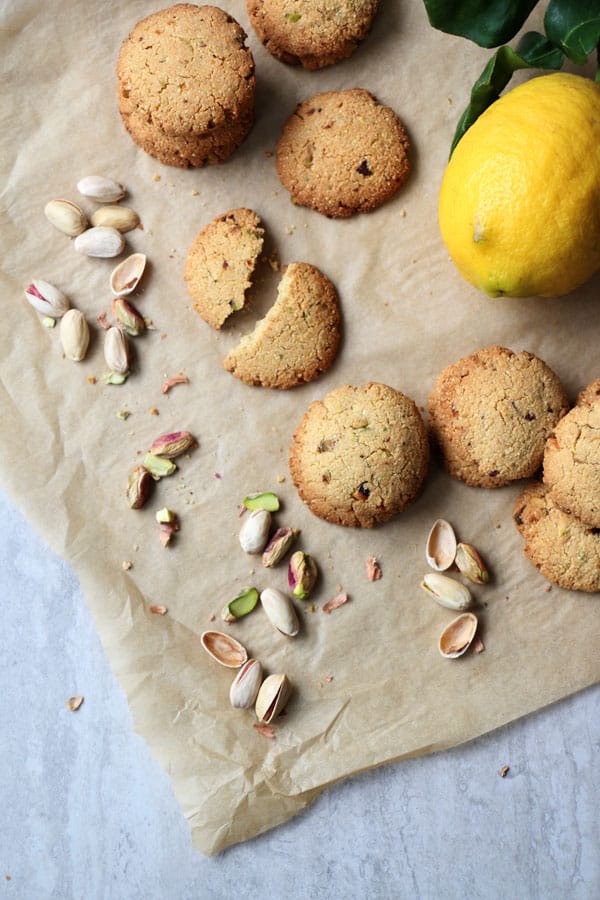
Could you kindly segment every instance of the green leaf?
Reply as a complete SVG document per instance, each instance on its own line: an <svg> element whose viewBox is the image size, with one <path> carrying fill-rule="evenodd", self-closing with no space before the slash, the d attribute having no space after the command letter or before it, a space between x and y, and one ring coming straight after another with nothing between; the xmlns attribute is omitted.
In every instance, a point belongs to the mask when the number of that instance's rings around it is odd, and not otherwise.
<svg viewBox="0 0 600 900"><path fill-rule="evenodd" d="M490 0L486 2L479 0L424 0L428 17L432 26L444 32L465 37L484 47L492 48L511 40L518 32L538 0Z"/></svg>
<svg viewBox="0 0 600 900"><path fill-rule="evenodd" d="M279 510L280 505L279 498L274 493L267 492L263 493L253 494L243 499L243 505L250 510L264 509L270 512L275 512Z"/></svg>
<svg viewBox="0 0 600 900"><path fill-rule="evenodd" d="M600 5L597 0L551 0L547 9L544 20L545 30L548 36L556 45L561 47L566 56L575 64L582 65L587 61L587 57L596 49L600 41Z"/></svg>
<svg viewBox="0 0 600 900"><path fill-rule="evenodd" d="M452 144L450 156L466 131L491 104L496 101L516 70L526 68L560 69L564 59L563 52L544 36L535 32L527 32L517 44L517 51L507 46L500 47L488 63L473 87L469 104L459 120Z"/></svg>

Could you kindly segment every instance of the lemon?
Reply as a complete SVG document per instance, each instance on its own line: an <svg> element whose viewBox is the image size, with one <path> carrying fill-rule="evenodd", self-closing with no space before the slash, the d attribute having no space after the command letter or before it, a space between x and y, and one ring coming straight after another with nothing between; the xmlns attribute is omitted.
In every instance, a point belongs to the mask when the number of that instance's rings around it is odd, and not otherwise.
<svg viewBox="0 0 600 900"><path fill-rule="evenodd" d="M600 86L587 78L560 73L537 77L512 90L490 106L461 139L445 171L440 193L439 220L442 236L459 271L471 283L492 296L560 296L583 284L600 266Z"/></svg>

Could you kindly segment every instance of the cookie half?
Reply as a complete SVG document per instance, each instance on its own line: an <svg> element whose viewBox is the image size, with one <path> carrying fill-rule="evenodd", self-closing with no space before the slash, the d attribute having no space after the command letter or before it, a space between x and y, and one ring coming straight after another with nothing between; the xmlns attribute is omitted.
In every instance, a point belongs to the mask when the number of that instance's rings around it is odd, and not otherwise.
<svg viewBox="0 0 600 900"><path fill-rule="evenodd" d="M406 508L417 496L427 473L429 452L426 429L415 403L403 394L386 385L371 382L359 387L342 386L309 406L295 433L289 456L290 472L301 497L315 515L330 522L347 526L369 527L388 520Z"/></svg>
<svg viewBox="0 0 600 900"><path fill-rule="evenodd" d="M246 0L248 14L252 25L259 39L273 56L286 63L293 65L301 65L307 69L318 69L349 57L368 34L378 6L378 0L286 0Z"/></svg>
<svg viewBox="0 0 600 900"><path fill-rule="evenodd" d="M311 208L329 217L342 218L377 208L392 196L406 180L410 167L408 158L409 140L400 119L392 109L384 106L366 90L356 88L318 94L300 104L285 124L277 145L277 170L282 183L290 192L295 203Z"/></svg>
<svg viewBox="0 0 600 900"><path fill-rule="evenodd" d="M594 385L590 385L580 396L578 403L557 425L547 442L544 455L544 468L543 479L548 488L552 501L590 526L600 528L600 398L594 399Z"/></svg>
<svg viewBox="0 0 600 900"><path fill-rule="evenodd" d="M232 350L224 361L224 367L246 383L272 388L287 389L313 380L330 366L336 354L340 338L340 319L337 293L331 281L315 267L306 263L293 263L288 265L280 282L276 301L264 318L260 320L251 334L243 337L238 346Z"/></svg>
<svg viewBox="0 0 600 900"><path fill-rule="evenodd" d="M539 482L527 487L515 504L513 515L516 526L526 541L524 553L546 579L565 589L592 592L600 591L600 529L588 526L556 505L548 488Z"/></svg>
<svg viewBox="0 0 600 900"><path fill-rule="evenodd" d="M545 442L555 426L569 408L567 395L558 377L544 362L529 352L515 353L501 346L490 346L442 370L429 397L429 416L430 426L450 474L472 486L501 487L515 480L532 476L542 464Z"/></svg>
<svg viewBox="0 0 600 900"><path fill-rule="evenodd" d="M196 310L205 321L218 330L232 313L243 308L246 301L246 292L251 285L251 277L263 245L264 232L257 214L248 208L239 208L228 212L214 219L199 233L188 252L184 277Z"/></svg>

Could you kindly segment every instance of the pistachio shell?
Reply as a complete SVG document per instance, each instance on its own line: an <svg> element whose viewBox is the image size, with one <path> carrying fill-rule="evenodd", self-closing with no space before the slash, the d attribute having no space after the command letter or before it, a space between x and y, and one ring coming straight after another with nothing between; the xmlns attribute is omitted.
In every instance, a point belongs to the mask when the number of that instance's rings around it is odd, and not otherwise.
<svg viewBox="0 0 600 900"><path fill-rule="evenodd" d="M31 306L44 316L54 319L60 318L67 312L70 307L69 302L63 292L48 282L41 279L36 279L30 283L25 291L25 295Z"/></svg>
<svg viewBox="0 0 600 900"><path fill-rule="evenodd" d="M146 264L146 255L142 253L134 253L116 266L111 275L110 282L110 287L112 292L115 297L127 296L135 290L143 274Z"/></svg>
<svg viewBox="0 0 600 900"><path fill-rule="evenodd" d="M291 686L285 674L280 673L268 676L261 686L256 699L255 710L258 721L267 724L271 723L280 713L283 709L289 697L291 690Z"/></svg>
<svg viewBox="0 0 600 900"><path fill-rule="evenodd" d="M127 207L119 205L106 205L96 210L91 216L90 221L92 226L106 226L115 228L122 233L125 233L132 230L138 226L140 222L138 214L133 210Z"/></svg>
<svg viewBox="0 0 600 900"><path fill-rule="evenodd" d="M453 610L463 610L472 605L472 598L469 589L464 585L454 579L444 575L436 573L429 573L424 576L420 586L436 600L440 605Z"/></svg>
<svg viewBox="0 0 600 900"><path fill-rule="evenodd" d="M238 668L244 664L248 659L248 653L241 643L232 637L224 633L216 631L205 631L201 636L201 642L203 647L210 656L222 665L231 668Z"/></svg>
<svg viewBox="0 0 600 900"><path fill-rule="evenodd" d="M476 632L478 624L477 617L471 613L463 613L453 620L443 631L439 639L439 653L446 658L457 658L464 654L468 649L472 642Z"/></svg>
<svg viewBox="0 0 600 900"><path fill-rule="evenodd" d="M104 226L95 226L84 231L75 238L74 245L75 250L87 256L103 258L109 258L117 256L123 251L125 245L125 241L121 234L117 229Z"/></svg>
<svg viewBox="0 0 600 900"><path fill-rule="evenodd" d="M259 661L252 659L248 659L242 666L231 685L230 692L230 702L233 707L245 709L254 705L260 686L262 679L262 667Z"/></svg>
<svg viewBox="0 0 600 900"><path fill-rule="evenodd" d="M295 636L299 630L299 623L297 614L293 604L289 597L280 591L272 588L267 588L261 592L260 597L261 603L267 616L276 629L286 636Z"/></svg>
<svg viewBox="0 0 600 900"><path fill-rule="evenodd" d="M90 335L89 328L84 316L79 310L72 308L65 313L61 320L60 331L60 338L65 356L71 360L79 362L84 359L89 345Z"/></svg>
<svg viewBox="0 0 600 900"><path fill-rule="evenodd" d="M263 552L268 540L271 523L271 515L269 511L262 509L258 509L251 512L250 516L247 517L240 531L239 536L240 544L245 553L256 554Z"/></svg>
<svg viewBox="0 0 600 900"><path fill-rule="evenodd" d="M129 368L129 344L126 336L120 328L114 326L105 331L104 346L104 355L106 363L111 371L122 375L128 372Z"/></svg>
<svg viewBox="0 0 600 900"><path fill-rule="evenodd" d="M442 519L438 519L433 525L428 535L426 547L426 559L429 566L436 571L446 571L453 563L455 558L457 543L454 531L450 523Z"/></svg>
<svg viewBox="0 0 600 900"><path fill-rule="evenodd" d="M48 202L44 208L44 212L49 222L56 228L65 234L75 237L84 232L88 225L87 219L80 207L70 201L63 199L55 199Z"/></svg>
<svg viewBox="0 0 600 900"><path fill-rule="evenodd" d="M104 176L91 175L84 177L77 182L77 190L81 195L95 200L99 202L115 202L119 200L125 195L124 186Z"/></svg>

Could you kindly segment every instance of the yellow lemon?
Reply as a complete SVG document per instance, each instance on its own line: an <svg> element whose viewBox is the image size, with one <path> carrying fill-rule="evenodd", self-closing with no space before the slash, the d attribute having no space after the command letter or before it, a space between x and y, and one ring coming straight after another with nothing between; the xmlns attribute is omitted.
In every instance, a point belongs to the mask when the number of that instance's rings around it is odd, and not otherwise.
<svg viewBox="0 0 600 900"><path fill-rule="evenodd" d="M444 174L439 203L439 220L442 236L459 271L468 281L492 296L560 296L579 286L600 268L600 86L588 78L560 73L537 77L512 90L489 107L460 140Z"/></svg>

